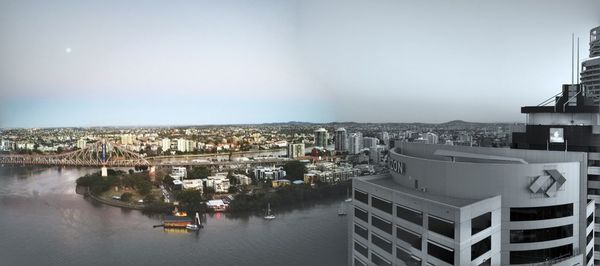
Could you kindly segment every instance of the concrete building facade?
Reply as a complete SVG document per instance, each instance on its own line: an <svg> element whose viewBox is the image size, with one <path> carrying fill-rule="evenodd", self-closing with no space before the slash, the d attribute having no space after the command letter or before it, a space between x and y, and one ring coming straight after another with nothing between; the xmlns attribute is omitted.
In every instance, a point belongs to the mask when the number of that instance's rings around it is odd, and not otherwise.
<svg viewBox="0 0 600 266"><path fill-rule="evenodd" d="M335 132L335 151L343 152L348 150L347 136L347 132L345 128L338 128Z"/></svg>
<svg viewBox="0 0 600 266"><path fill-rule="evenodd" d="M545 263L558 263L562 265L593 265L594 200L579 196L585 192L585 179L587 172L587 154L580 152L567 152L505 149L423 144L403 142L389 151L390 174L353 178L353 199L349 222L349 265L511 265Z"/></svg>

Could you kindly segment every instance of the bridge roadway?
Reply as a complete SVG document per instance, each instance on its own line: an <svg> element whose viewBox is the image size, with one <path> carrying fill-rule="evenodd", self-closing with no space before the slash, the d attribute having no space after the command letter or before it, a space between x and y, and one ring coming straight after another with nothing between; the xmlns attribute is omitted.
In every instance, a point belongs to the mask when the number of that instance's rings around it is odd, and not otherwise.
<svg viewBox="0 0 600 266"><path fill-rule="evenodd" d="M181 166L204 165L224 166L241 164L244 165L266 165L280 163L289 161L289 158L268 157L246 160L229 160L229 154L214 154L197 156L193 155L172 156L128 158L113 157L105 163L98 159L90 158L80 158L69 156L65 153L60 155L0 155L0 165L46 165L51 166L55 165L60 166L85 166L100 167L104 166L111 167L155 166ZM216 161L212 161L213 157ZM201 158L206 160L199 160Z"/></svg>

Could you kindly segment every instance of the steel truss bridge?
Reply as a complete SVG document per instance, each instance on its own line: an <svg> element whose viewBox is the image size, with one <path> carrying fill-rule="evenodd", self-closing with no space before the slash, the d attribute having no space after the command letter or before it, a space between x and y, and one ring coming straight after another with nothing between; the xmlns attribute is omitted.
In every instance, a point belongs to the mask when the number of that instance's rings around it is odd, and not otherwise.
<svg viewBox="0 0 600 266"><path fill-rule="evenodd" d="M142 166L149 166L150 162L138 154L133 152L128 151L117 144L101 142L100 141L76 151L61 154L51 155L0 155L0 164L17 165L47 165L70 166L96 166L119 167Z"/></svg>
<svg viewBox="0 0 600 266"><path fill-rule="evenodd" d="M31 155L9 154L0 154L0 165L37 165L60 166L118 167L151 166L190 166L194 165L217 166L252 165L273 165L290 160L285 158L267 158L248 161L196 161L192 160L187 156L183 156L179 158L167 156L161 157L144 157L134 152L129 151L117 144L111 143L97 142L83 149L67 153L52 155ZM212 156L224 156L216 154Z"/></svg>

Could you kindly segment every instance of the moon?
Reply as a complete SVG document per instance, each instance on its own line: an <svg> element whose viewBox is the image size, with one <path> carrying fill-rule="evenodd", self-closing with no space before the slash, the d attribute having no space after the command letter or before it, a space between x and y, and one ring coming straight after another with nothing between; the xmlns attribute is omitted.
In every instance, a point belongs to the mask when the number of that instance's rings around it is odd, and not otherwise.
<svg viewBox="0 0 600 266"><path fill-rule="evenodd" d="M71 53L72 49L69 47L68 46L65 50L65 51L67 54Z"/></svg>

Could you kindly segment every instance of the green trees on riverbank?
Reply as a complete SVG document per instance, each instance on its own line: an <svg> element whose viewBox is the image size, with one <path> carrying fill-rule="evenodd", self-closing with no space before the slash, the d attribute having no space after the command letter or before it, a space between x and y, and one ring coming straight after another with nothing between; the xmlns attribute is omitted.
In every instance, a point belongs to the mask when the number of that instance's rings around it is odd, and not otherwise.
<svg viewBox="0 0 600 266"><path fill-rule="evenodd" d="M124 171L115 171L109 168L107 177L102 177L100 172L86 175L81 177L76 180L77 186L84 186L89 188L91 193L98 195L116 186L128 187L136 190L140 195L145 196L149 195L152 188L152 184L147 174L143 173L126 174Z"/></svg>
<svg viewBox="0 0 600 266"><path fill-rule="evenodd" d="M284 208L334 197L340 197L346 194L347 189L352 185L349 181L345 183L337 184L333 185L321 184L315 188L308 185L293 185L280 188L272 192L236 195L235 200L234 199L229 206L231 212L246 211L258 211L264 209L268 202L271 204L272 208Z"/></svg>

